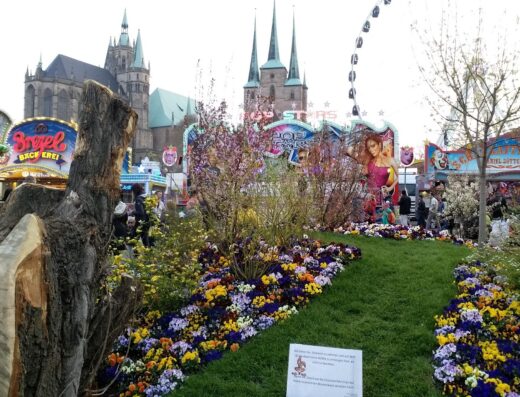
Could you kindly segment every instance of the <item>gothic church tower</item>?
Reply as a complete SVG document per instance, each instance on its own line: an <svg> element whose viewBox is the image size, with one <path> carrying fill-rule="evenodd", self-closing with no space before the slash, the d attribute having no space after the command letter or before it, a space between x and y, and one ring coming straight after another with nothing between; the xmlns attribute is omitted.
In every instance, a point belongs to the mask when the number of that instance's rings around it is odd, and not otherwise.
<svg viewBox="0 0 520 397"><path fill-rule="evenodd" d="M140 31L138 31L137 41L131 46L128 31L128 25L126 11L125 9L123 20L121 26L121 33L118 42L109 43L105 64L105 69L109 71L117 80L122 90L130 105L138 114L138 123L136 133L133 140L132 145L134 161L140 162L140 159L145 157L147 153L153 150L153 136L148 121L148 115L150 76L150 66L146 67L144 59L143 49Z"/></svg>
<svg viewBox="0 0 520 397"><path fill-rule="evenodd" d="M260 67L260 72L258 72L256 33L256 16L255 21L252 52L248 80L244 87L244 112L250 112L256 110L255 106L256 104L255 98L259 96L268 96L274 110L276 120L283 118L283 112L287 110L303 111L307 111L307 86L300 79L296 45L295 20L293 15L293 25L291 53L289 71L285 67L280 60L277 35L276 12L276 5L274 2L270 43L267 62ZM305 120L302 116L300 119Z"/></svg>

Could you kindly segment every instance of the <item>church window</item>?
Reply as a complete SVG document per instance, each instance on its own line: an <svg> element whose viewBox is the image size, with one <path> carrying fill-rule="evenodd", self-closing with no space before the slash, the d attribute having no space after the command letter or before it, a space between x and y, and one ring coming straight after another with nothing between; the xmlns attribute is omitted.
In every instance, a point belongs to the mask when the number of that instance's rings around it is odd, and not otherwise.
<svg viewBox="0 0 520 397"><path fill-rule="evenodd" d="M273 74L272 72L270 75L271 80L274 80L275 76L274 72Z"/></svg>
<svg viewBox="0 0 520 397"><path fill-rule="evenodd" d="M33 85L29 85L26 91L25 98L25 117L27 118L36 116L35 115L35 111L34 107L35 103L35 90Z"/></svg>
<svg viewBox="0 0 520 397"><path fill-rule="evenodd" d="M295 99L295 94L293 90L291 90L290 95L290 99L293 100Z"/></svg>
<svg viewBox="0 0 520 397"><path fill-rule="evenodd" d="M47 88L44 92L43 99L43 105L42 114L43 116L52 117L52 104L53 94L51 90L52 89Z"/></svg>
<svg viewBox="0 0 520 397"><path fill-rule="evenodd" d="M70 117L69 108L69 96L66 91L63 89L59 92L58 96L57 117L58 118L62 120L69 121Z"/></svg>
<svg viewBox="0 0 520 397"><path fill-rule="evenodd" d="M255 99L255 95L254 91L251 91L250 96L251 99Z"/></svg>
<svg viewBox="0 0 520 397"><path fill-rule="evenodd" d="M126 70L126 59L123 55L122 60L122 70Z"/></svg>
<svg viewBox="0 0 520 397"><path fill-rule="evenodd" d="M275 99L275 89L274 85L271 85L270 88L270 95L269 93L271 100L273 100Z"/></svg>

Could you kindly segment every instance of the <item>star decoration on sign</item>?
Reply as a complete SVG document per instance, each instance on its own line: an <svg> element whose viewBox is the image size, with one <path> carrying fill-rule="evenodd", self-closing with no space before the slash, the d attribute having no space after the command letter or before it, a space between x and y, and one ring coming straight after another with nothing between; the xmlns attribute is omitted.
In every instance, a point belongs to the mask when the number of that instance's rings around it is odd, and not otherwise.
<svg viewBox="0 0 520 397"><path fill-rule="evenodd" d="M240 108L243 108L244 104L243 106L243 103L241 103L237 106Z"/></svg>
<svg viewBox="0 0 520 397"><path fill-rule="evenodd" d="M383 116L384 115L384 111L382 110L379 111L379 116Z"/></svg>
<svg viewBox="0 0 520 397"><path fill-rule="evenodd" d="M362 114L363 117L367 116L367 112L365 111L363 111Z"/></svg>
<svg viewBox="0 0 520 397"><path fill-rule="evenodd" d="M308 107L311 108L314 106L313 102L309 102Z"/></svg>
<svg viewBox="0 0 520 397"><path fill-rule="evenodd" d="M327 100L324 104L324 107L328 108L330 105L330 104Z"/></svg>

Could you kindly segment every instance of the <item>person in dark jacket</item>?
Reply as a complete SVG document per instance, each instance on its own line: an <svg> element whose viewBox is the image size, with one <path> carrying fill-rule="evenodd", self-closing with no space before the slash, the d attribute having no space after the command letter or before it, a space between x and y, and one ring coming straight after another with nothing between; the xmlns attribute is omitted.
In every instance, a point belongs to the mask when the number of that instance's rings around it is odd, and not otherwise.
<svg viewBox="0 0 520 397"><path fill-rule="evenodd" d="M417 207L417 222L418 226L422 226L424 229L426 226L426 218L428 213L424 199L422 193L419 197L419 201Z"/></svg>
<svg viewBox="0 0 520 397"><path fill-rule="evenodd" d="M409 224L409 217L411 210L411 199L407 194L406 190L402 190L402 194L400 198L398 203L399 205L399 220L401 225L404 226L408 226Z"/></svg>
<svg viewBox="0 0 520 397"><path fill-rule="evenodd" d="M149 220L149 216L146 210L144 201L145 199L144 189L142 185L136 183L132 185L132 190L134 197L134 210L132 215L135 217L135 225L133 233L137 238L141 238L144 246L148 247L150 246L149 231L150 225Z"/></svg>
<svg viewBox="0 0 520 397"><path fill-rule="evenodd" d="M114 246L118 251L122 251L126 249L125 239L129 236L129 232L127 224L128 218L127 207L125 203L121 199L114 210L112 221L113 227Z"/></svg>

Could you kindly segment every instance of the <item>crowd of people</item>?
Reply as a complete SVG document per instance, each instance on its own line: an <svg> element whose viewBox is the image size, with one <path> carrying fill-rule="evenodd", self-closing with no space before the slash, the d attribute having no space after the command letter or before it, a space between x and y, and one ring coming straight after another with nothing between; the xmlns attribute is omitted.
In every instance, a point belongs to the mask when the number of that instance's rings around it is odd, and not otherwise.
<svg viewBox="0 0 520 397"><path fill-rule="evenodd" d="M160 225L163 223L166 210L166 206L164 202L163 192L159 191L151 192L155 196L154 205L151 212L147 210L145 200L147 196L145 192L144 187L140 184L133 184L131 189L133 197L132 203L125 203L121 194L119 201L114 210L112 223L113 225L113 245L116 250L130 256L133 255L132 240L141 240L145 247L153 246L154 242L152 236L150 236L150 229L155 223Z"/></svg>

